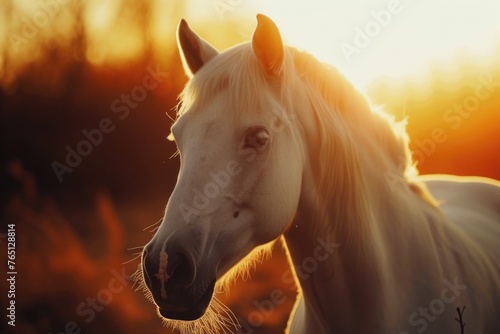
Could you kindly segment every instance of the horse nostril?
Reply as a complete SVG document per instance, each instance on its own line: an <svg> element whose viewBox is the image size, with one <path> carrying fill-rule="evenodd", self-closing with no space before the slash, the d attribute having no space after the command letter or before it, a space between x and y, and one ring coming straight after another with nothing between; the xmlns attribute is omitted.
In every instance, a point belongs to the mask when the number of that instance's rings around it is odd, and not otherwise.
<svg viewBox="0 0 500 334"><path fill-rule="evenodd" d="M180 298L194 282L196 277L196 268L195 255L182 243L183 239L171 236L168 240L160 242L157 241L151 242L144 248L142 256L142 268L145 284L150 291L157 302L162 303Z"/></svg>
<svg viewBox="0 0 500 334"><path fill-rule="evenodd" d="M194 267L187 257L187 256L181 253L176 253L171 256L169 256L166 271L170 282L176 285L184 287L189 287L193 283L195 276Z"/></svg>

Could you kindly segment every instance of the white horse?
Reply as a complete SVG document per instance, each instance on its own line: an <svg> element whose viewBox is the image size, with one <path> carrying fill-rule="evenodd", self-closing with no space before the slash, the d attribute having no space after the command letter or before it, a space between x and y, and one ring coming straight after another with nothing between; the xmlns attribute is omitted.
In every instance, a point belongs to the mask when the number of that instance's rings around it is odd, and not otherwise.
<svg viewBox="0 0 500 334"><path fill-rule="evenodd" d="M467 334L500 334L500 183L489 179L442 176L418 176L413 164L404 127L370 106L366 98L333 68L319 62L308 54L283 45L278 28L268 17L257 15L258 24L251 42L236 46L220 54L192 31L183 19L178 26L178 43L185 69L190 79L183 92L171 136L177 143L181 164L176 186L169 200L163 221L152 239L144 248L140 278L166 324L188 333L229 333L235 317L212 296L228 278L246 269L243 259L256 258L249 253L283 236L296 281L301 291L288 324L287 333L313 334L342 333L461 333L458 308Z"/></svg>

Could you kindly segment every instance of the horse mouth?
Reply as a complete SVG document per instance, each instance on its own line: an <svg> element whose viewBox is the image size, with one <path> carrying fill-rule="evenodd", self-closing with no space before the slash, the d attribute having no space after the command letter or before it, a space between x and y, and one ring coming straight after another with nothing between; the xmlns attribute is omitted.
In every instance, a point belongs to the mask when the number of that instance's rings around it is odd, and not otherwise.
<svg viewBox="0 0 500 334"><path fill-rule="evenodd" d="M197 302L195 302L191 308L187 308L171 306L165 307L158 307L159 314L163 317L167 319L177 320L190 321L196 320L202 317L205 313L211 300L214 291L215 283L214 279L208 286Z"/></svg>

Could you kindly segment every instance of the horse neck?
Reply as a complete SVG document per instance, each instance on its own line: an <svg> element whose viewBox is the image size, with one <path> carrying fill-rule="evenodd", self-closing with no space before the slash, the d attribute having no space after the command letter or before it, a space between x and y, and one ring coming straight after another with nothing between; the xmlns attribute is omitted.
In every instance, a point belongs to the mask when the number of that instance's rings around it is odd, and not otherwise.
<svg viewBox="0 0 500 334"><path fill-rule="evenodd" d="M392 271L391 258L401 244L397 245L393 236L396 222L406 225L401 227L410 235L412 223L409 218L408 211L416 211L415 219L426 220L424 216L433 214L431 206L412 190L412 186L404 178L401 168L385 157L381 157L371 146L374 142L361 131L353 136L359 151L364 153L355 156L360 178L351 181L361 183L354 185L333 197L324 198L318 180L317 158L321 158L319 150L320 145L314 135L317 131L305 127L303 133L306 142L304 171L301 196L294 221L284 236L288 251L295 270L296 278L300 285L307 310L315 314L315 318L323 320L324 332L329 332L335 329L341 332L362 316L364 323L369 324L376 320L378 314L373 309L384 309L381 299L384 294L387 300L397 279ZM341 210L349 199L364 198L365 208L350 206L356 209L352 212L339 215L335 210ZM332 314L343 321L328 324L332 319ZM350 196L346 193L355 190L360 191ZM334 228L341 226L354 228ZM338 203L327 203L332 200ZM393 180L387 179L388 174Z"/></svg>

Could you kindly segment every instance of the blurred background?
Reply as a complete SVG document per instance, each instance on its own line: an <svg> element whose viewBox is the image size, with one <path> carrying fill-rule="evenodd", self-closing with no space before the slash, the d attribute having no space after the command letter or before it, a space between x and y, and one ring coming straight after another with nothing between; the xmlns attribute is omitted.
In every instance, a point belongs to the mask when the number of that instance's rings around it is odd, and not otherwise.
<svg viewBox="0 0 500 334"><path fill-rule="evenodd" d="M79 329L84 333L168 333L157 317L154 306L133 289L129 277L140 263L135 257L152 235L150 226L160 219L177 177L178 159L172 157L176 146L167 140L177 97L186 81L176 47L175 30L180 18L186 18L194 30L220 50L250 40L255 24L255 14L261 12L271 17L280 27L285 42L308 51L322 60L337 66L376 103L400 120L406 118L420 173L447 173L500 178L500 4L497 0L463 1L385 1L183 0L111 0L107 1L35 0L2 0L0 4L1 216L0 245L2 257L6 254L7 224L16 224L17 238L16 327L6 326L4 290L7 282L2 279L2 332L35 333L70 333ZM239 319L247 323L242 333L282 333L296 294L294 286L282 284L281 275L288 269L281 245L273 248L273 258L260 265L249 280L237 282L227 297L222 297ZM256 305L268 299L273 288L285 292L284 302L271 313L260 312Z"/></svg>

